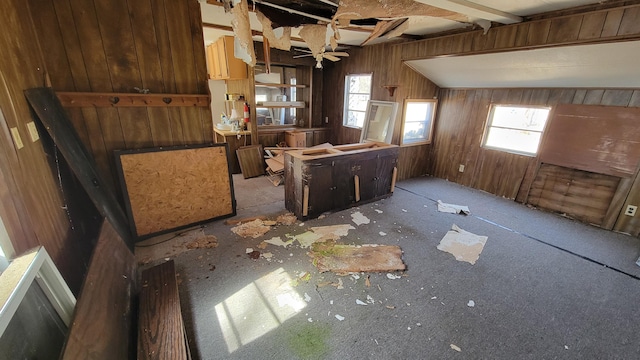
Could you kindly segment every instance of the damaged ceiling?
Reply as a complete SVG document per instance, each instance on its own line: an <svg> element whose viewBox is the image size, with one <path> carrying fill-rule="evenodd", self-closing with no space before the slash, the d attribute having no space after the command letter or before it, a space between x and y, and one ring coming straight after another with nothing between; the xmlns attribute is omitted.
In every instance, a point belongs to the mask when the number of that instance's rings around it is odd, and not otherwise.
<svg viewBox="0 0 640 360"><path fill-rule="evenodd" d="M326 46L330 44L329 38L335 37L333 29L339 32L337 42L342 45L359 46L369 39L376 28L387 27L367 44L389 41L402 37L415 39L433 34L451 30L469 28L489 28L492 22L499 24L510 24L522 21L524 17L545 12L603 2L596 0L526 0L522 1L502 0L486 0L474 2L467 0L299 0L292 1L277 0L242 0L248 5L249 29L253 31L254 40L262 41L263 24L258 20L257 12L262 13L271 23L272 28L278 34L283 32L283 27L291 27L292 46L309 48L299 37L299 32L304 24L315 24L328 25ZM233 35L231 30L232 14L225 12L225 8L232 8L241 0L200 0L202 4L203 21L205 25L205 42L210 43L221 35Z"/></svg>
<svg viewBox="0 0 640 360"><path fill-rule="evenodd" d="M471 30L482 29L486 31L494 25L519 23L526 17L547 12L603 2L596 0L529 0L523 1L501 0L484 0L480 3L467 0L297 0L293 1L275 0L201 0L205 45L224 35L236 35L236 57L241 58L251 66L255 65L255 53L251 45L252 41L262 41L270 47L288 51L294 51L294 55L313 56L317 62L317 67L321 67L324 59L338 61L351 46L363 46L402 39L407 40L416 40L448 31L467 29ZM296 49L310 49L311 55ZM337 49L343 52L331 52Z"/></svg>

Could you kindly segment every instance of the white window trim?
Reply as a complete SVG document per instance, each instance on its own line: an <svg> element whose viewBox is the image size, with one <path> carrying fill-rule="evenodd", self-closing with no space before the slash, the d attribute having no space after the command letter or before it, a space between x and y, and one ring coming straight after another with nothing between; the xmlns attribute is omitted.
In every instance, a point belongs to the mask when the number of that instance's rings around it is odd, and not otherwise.
<svg viewBox="0 0 640 360"><path fill-rule="evenodd" d="M552 109L550 106L538 105L516 104L512 104L490 103L489 110L486 120L481 143L481 147L487 149L530 157L537 157L538 153L543 142L543 137L549 122L550 118L552 115ZM543 128L540 132L540 140L537 151L533 153L529 152L513 150L504 148L486 145L487 137L489 130L492 126L494 109L498 106L507 107L529 108L536 109L548 109L549 113L547 119ZM538 132L537 130L532 132Z"/></svg>
<svg viewBox="0 0 640 360"><path fill-rule="evenodd" d="M402 118L400 137L400 145L404 147L409 146L413 146L431 144L433 140L433 135L434 125L436 118L438 106L438 99L405 99ZM407 110L407 105L410 103L416 103L418 102L427 102L432 103L432 111L430 115L428 130L428 135L425 139L410 141L405 142L404 137L404 132Z"/></svg>
<svg viewBox="0 0 640 360"><path fill-rule="evenodd" d="M371 78L370 86L368 94L370 101L371 99L371 91L373 83L373 73L359 73L357 74L349 74L345 76L344 88L343 111L343 116L342 123L343 127L346 127L356 129L362 129L362 127L355 125L348 125L347 122L349 109L348 108L348 97L349 93L347 84L350 77L361 76L370 76ZM366 117L366 108L364 111L356 110L351 110L353 111L362 112ZM365 94L363 93L354 93L357 94Z"/></svg>

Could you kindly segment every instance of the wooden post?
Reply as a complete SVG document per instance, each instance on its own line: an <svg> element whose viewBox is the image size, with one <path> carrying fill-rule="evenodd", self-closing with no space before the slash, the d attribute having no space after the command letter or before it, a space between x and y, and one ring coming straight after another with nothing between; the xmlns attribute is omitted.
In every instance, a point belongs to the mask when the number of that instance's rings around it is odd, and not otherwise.
<svg viewBox="0 0 640 360"><path fill-rule="evenodd" d="M395 186L396 182L397 174L397 167L394 167L393 172L391 186L391 193L395 192L394 191Z"/></svg>
<svg viewBox="0 0 640 360"><path fill-rule="evenodd" d="M360 191L359 176L357 175L354 176L355 192L355 201L358 202L360 201Z"/></svg>
<svg viewBox="0 0 640 360"><path fill-rule="evenodd" d="M309 186L307 185L304 186L303 195L303 203L302 214L303 216L307 216L308 214L308 210L309 190Z"/></svg>

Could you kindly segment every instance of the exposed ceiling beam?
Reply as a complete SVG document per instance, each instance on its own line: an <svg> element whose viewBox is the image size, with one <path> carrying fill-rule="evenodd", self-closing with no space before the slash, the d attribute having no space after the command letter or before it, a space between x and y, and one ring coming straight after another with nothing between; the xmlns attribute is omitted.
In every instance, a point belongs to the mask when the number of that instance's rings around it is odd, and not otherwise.
<svg viewBox="0 0 640 360"><path fill-rule="evenodd" d="M315 15L301 11L300 11L282 6L268 2L260 0L251 0L255 3L261 4L267 6L280 10L299 15L313 19L330 23L331 19L320 16Z"/></svg>
<svg viewBox="0 0 640 360"><path fill-rule="evenodd" d="M415 0L415 1L443 9L460 13L468 16L492 21L503 24L512 24L524 21L521 17L473 2L466 0Z"/></svg>

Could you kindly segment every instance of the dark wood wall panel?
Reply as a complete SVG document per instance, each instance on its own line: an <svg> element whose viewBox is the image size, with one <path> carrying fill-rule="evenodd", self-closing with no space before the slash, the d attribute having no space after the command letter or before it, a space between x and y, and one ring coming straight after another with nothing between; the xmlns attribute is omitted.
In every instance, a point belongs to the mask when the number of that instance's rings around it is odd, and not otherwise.
<svg viewBox="0 0 640 360"><path fill-rule="evenodd" d="M392 143L399 144L404 99L431 99L437 96L438 89L435 84L409 68L403 65L400 58L402 48L391 44L383 44L350 50L350 56L334 64L325 64L323 83L323 111L322 118L328 117L332 135L331 142L337 144L356 143L360 141L361 130L342 126L345 76L351 74L372 73L372 100L394 101L399 103ZM427 145L401 147L398 162L398 179L405 179L426 174L431 146ZM391 97L384 85L399 85Z"/></svg>
<svg viewBox="0 0 640 360"><path fill-rule="evenodd" d="M115 0L29 0L37 35L46 54L45 61L53 88L57 91L102 92L138 92L134 88L147 89L153 93L207 94L208 90L200 9L198 0ZM109 181L109 187L117 188L113 150L176 145L213 143L213 129L209 107L190 108L84 108L80 110L69 110L71 119L81 137L96 159L99 169Z"/></svg>
<svg viewBox="0 0 640 360"><path fill-rule="evenodd" d="M635 174L640 158L640 108L628 108L617 106L590 106L561 104L555 107L546 129L546 134L540 150L539 157L541 162L553 164L592 172L620 177L631 177ZM616 94L621 103L628 104L631 97L631 92L619 90ZM602 102L607 101L603 98Z"/></svg>
<svg viewBox="0 0 640 360"><path fill-rule="evenodd" d="M438 117L435 126L435 135L428 173L471 187L481 189L497 195L525 202L527 193L521 194L523 189L528 189L533 180L537 164L536 158L482 148L481 143L489 108L492 103L507 103L512 104L552 106L569 103L592 105L598 98L600 103L604 100L602 96L593 98L588 94L605 93L596 89L585 90L573 89L486 89L460 90L442 89L440 93ZM621 106L631 106L631 100L637 89L615 90L621 99L630 99ZM459 173L459 165L465 165L464 173Z"/></svg>
<svg viewBox="0 0 640 360"><path fill-rule="evenodd" d="M614 176L599 174L546 164L542 164L532 185L527 203L548 210L560 213L584 222L600 226L603 222L607 211L617 189L620 179Z"/></svg>
<svg viewBox="0 0 640 360"><path fill-rule="evenodd" d="M83 192L70 192L66 186L63 194L58 179L58 172L64 176L68 169L63 161L55 161L56 152L45 132L40 132L40 140L32 142L26 125L33 120L29 106L23 93L25 89L44 86L45 80L45 64L31 17L28 3L20 0L0 1L0 12L3 23L3 30L0 34L0 48L4 54L0 58L0 154L0 215L8 233L15 252L19 254L35 246L41 245L45 247L72 290L77 294L84 276L92 247L86 219L92 212L75 211L73 203L88 199ZM21 149L14 145L9 128L17 128L24 145ZM52 26L49 30L56 39L62 37L59 26ZM69 68L66 58L62 63L52 65L65 69ZM42 18L40 23L49 23L53 18ZM86 129L80 131L86 140L88 134ZM47 57L56 55L47 51Z"/></svg>

